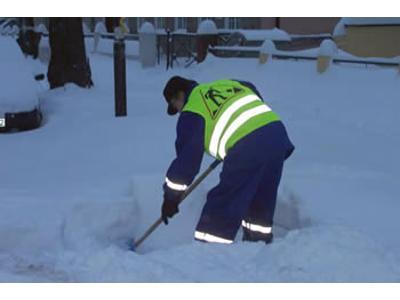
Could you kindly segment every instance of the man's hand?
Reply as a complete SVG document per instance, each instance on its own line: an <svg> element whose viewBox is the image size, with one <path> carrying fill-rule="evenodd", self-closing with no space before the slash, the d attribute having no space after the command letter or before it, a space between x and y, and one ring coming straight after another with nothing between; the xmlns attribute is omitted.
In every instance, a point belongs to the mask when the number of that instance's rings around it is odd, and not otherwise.
<svg viewBox="0 0 400 300"><path fill-rule="evenodd" d="M173 216L179 212L178 205L176 202L170 201L164 199L164 203L163 201L161 212L162 210L162 217L163 221L167 226L168 224L168 218L172 218Z"/></svg>
<svg viewBox="0 0 400 300"><path fill-rule="evenodd" d="M171 218L180 211L178 207L183 191L176 191L169 188L165 185L164 186L164 200L161 209L161 213L162 219L167 226L168 224L168 218Z"/></svg>

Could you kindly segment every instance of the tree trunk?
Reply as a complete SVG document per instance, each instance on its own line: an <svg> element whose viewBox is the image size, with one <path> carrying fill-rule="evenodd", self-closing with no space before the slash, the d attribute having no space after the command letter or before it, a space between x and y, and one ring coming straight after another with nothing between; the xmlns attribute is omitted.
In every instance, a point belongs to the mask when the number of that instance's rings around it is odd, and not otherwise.
<svg viewBox="0 0 400 300"><path fill-rule="evenodd" d="M86 56L82 24L82 18L49 18L49 39L51 51L51 57L47 75L50 86L51 89L59 87L69 82L74 83L82 87L88 88L92 86L91 73L89 61Z"/></svg>
<svg viewBox="0 0 400 300"><path fill-rule="evenodd" d="M113 17L106 17L105 19L105 23L107 31L107 32L112 33L114 33L115 28L119 26L119 18Z"/></svg>
<svg viewBox="0 0 400 300"><path fill-rule="evenodd" d="M40 34L35 32L34 29L34 24L33 17L25 17L20 19L21 25L21 29L17 41L20 46L22 50L26 55L31 55L35 60L38 56L38 49L41 36Z"/></svg>

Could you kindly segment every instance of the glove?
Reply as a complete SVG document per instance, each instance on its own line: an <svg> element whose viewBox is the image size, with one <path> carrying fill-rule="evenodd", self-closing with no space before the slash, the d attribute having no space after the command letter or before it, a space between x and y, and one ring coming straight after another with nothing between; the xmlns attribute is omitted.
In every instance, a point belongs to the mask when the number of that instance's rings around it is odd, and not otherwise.
<svg viewBox="0 0 400 300"><path fill-rule="evenodd" d="M161 211L162 211L162 217L163 221L167 226L168 224L168 218L172 218L173 216L179 212L178 203L172 201L164 200Z"/></svg>
<svg viewBox="0 0 400 300"><path fill-rule="evenodd" d="M180 199L183 193L182 191L176 191L172 190L165 185L164 186L164 200L161 209L161 214L163 222L167 225L168 225L168 218L171 218L180 211L178 207Z"/></svg>

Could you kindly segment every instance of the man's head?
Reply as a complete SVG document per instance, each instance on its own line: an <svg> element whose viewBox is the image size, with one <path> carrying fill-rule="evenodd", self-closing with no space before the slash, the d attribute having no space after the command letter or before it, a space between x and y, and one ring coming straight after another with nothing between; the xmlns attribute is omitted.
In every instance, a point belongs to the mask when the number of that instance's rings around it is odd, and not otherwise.
<svg viewBox="0 0 400 300"><path fill-rule="evenodd" d="M163 93L164 97L168 104L168 109L167 111L169 115L174 115L182 110L185 103L185 99L190 89L195 82L178 76L172 76L168 81L165 86Z"/></svg>

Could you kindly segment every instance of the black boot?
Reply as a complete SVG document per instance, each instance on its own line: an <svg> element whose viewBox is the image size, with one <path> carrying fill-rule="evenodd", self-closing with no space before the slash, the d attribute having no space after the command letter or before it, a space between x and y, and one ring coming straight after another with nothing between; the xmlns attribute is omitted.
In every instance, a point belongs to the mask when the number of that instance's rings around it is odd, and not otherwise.
<svg viewBox="0 0 400 300"><path fill-rule="evenodd" d="M242 239L243 241L247 241L254 242L263 241L267 244L271 243L273 239L273 233L264 234L259 232L251 231L245 228L243 228L243 235Z"/></svg>

